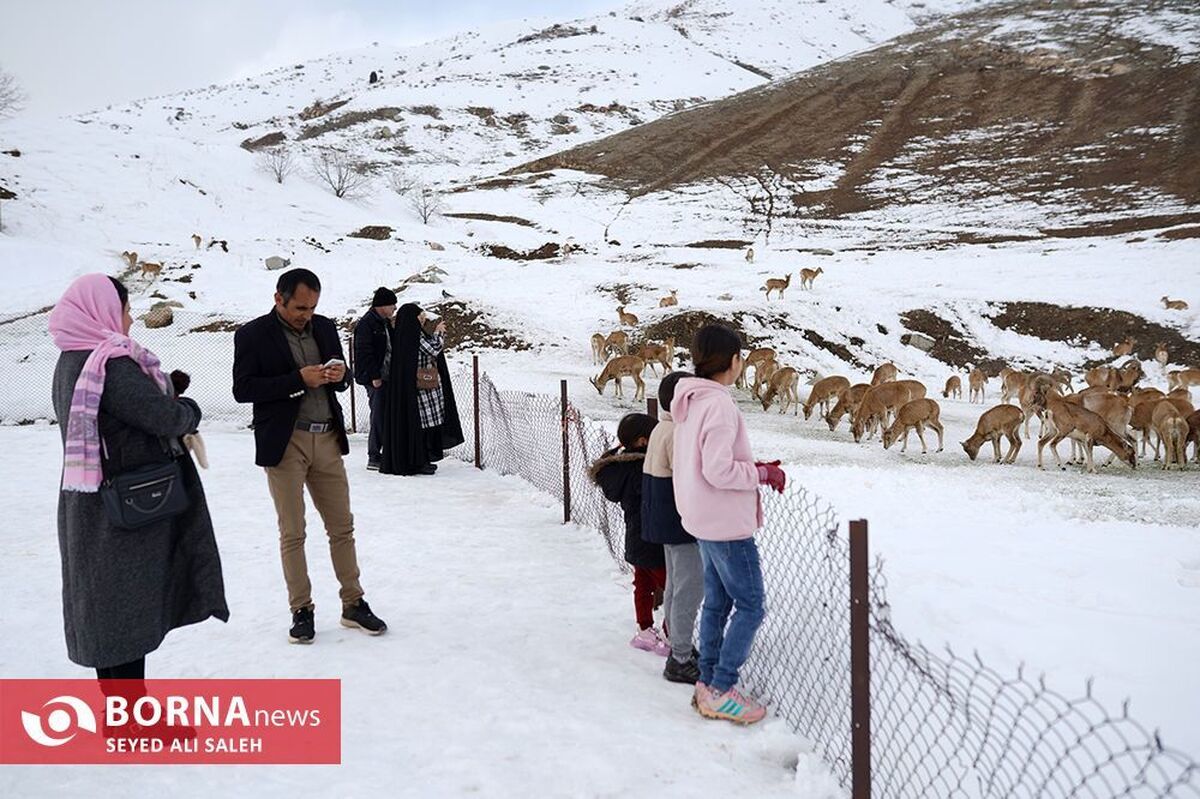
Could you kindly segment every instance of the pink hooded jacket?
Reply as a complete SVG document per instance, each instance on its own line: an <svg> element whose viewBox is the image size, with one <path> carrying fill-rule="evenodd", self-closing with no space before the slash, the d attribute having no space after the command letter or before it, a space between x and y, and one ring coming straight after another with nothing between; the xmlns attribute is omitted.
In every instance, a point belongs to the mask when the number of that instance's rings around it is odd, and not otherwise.
<svg viewBox="0 0 1200 799"><path fill-rule="evenodd" d="M700 378L684 378L677 384L671 410L675 422L674 441L674 494L684 528L699 540L725 541L751 538L763 522L758 490L759 474L752 455L745 422L728 388L712 380Z"/></svg>

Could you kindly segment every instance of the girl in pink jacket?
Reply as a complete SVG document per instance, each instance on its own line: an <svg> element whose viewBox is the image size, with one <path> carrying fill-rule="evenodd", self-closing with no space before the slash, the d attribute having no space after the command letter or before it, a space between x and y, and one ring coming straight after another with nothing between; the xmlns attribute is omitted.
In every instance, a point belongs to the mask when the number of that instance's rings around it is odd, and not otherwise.
<svg viewBox="0 0 1200 799"><path fill-rule="evenodd" d="M753 460L745 422L729 390L742 370L741 341L737 333L722 325L708 325L698 332L691 350L696 377L679 380L672 408L674 420L674 494L684 528L698 540L704 568L705 598L700 622L699 649L700 681L696 684L692 704L702 715L747 724L762 720L766 711L760 703L737 689L739 670L749 655L755 634L765 615L764 590L758 552L753 536L763 521L757 486L764 484L782 492L786 478L777 463L760 463Z"/></svg>

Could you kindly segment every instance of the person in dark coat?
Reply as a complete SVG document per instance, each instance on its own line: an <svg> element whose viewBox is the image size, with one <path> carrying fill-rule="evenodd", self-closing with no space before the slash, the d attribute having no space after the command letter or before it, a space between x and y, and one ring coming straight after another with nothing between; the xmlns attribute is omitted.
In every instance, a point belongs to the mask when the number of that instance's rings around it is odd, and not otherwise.
<svg viewBox="0 0 1200 799"><path fill-rule="evenodd" d="M253 423L256 445L256 464L264 468L277 515L281 558L292 621L288 636L290 643L312 644L315 636L315 610L306 559L305 490L319 512L326 529L331 560L340 585L341 625L378 636L388 629L363 598L348 484L343 458L349 451L342 408L335 395L349 386L340 339L333 320L315 313L321 290L319 278L306 268L283 272L277 283L273 310L239 328L234 339L233 391L236 401L253 403Z"/></svg>
<svg viewBox="0 0 1200 799"><path fill-rule="evenodd" d="M358 322L354 331L355 381L367 389L370 414L370 424L368 436L368 470L376 470L380 468L386 391L390 375L391 347L391 328L398 300L397 295L385 287L379 287L374 294L371 307Z"/></svg>
<svg viewBox="0 0 1200 799"><path fill-rule="evenodd" d="M196 467L179 438L196 430L202 414L192 399L178 396L159 368L158 359L127 336L132 325L126 287L108 276L90 273L73 282L49 316L50 335L61 352L53 377L53 402L64 444L64 468L57 513L62 569L62 596L67 655L75 663L96 669L99 679L141 680L145 675L145 655L156 650L170 630L213 618L228 621L221 563L205 496ZM133 530L116 527L107 516L99 490L103 481L139 467L172 461L178 461L188 502L184 512Z"/></svg>
<svg viewBox="0 0 1200 799"><path fill-rule="evenodd" d="M385 401L384 438L381 472L399 475L433 474L445 451L463 443L464 439L444 351L445 323L439 323L432 332L425 330L426 315L418 305L410 303L400 307L397 313L393 337L390 379ZM417 383L417 369L437 369L438 386L422 389Z"/></svg>
<svg viewBox="0 0 1200 799"><path fill-rule="evenodd" d="M590 467L589 474L608 500L621 504L625 525L625 560L634 567L633 583L635 616L639 630L630 642L631 646L665 656L671 651L666 634L655 627L653 612L660 603L666 584L666 563L662 544L646 541L642 535L643 473L647 444L657 421L646 414L634 413L621 418L617 433L619 446L606 452Z"/></svg>

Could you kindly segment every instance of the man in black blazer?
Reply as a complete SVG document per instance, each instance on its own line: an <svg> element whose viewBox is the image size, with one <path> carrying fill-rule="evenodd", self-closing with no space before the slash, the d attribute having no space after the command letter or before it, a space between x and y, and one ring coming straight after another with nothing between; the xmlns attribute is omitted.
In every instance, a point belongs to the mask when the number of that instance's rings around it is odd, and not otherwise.
<svg viewBox="0 0 1200 799"><path fill-rule="evenodd" d="M233 394L238 402L253 402L253 423L256 446L256 464L265 468L278 519L282 564L294 621L288 639L293 643L312 643L315 634L314 609L305 556L305 487L324 521L343 608L341 624L378 636L387 626L369 610L360 584L347 477L342 459L349 451L342 410L335 394L349 387L343 351L334 321L315 313L321 289L319 278L306 268L286 271L277 281L274 310L240 327L234 338Z"/></svg>

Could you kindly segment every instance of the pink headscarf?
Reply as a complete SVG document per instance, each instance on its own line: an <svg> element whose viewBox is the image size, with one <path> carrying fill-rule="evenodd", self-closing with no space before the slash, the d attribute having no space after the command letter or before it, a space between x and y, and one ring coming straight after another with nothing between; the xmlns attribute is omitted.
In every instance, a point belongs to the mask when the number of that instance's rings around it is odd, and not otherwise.
<svg viewBox="0 0 1200 799"><path fill-rule="evenodd" d="M64 453L63 490L96 493L102 481L101 448L97 417L104 386L107 360L117 357L130 357L168 396L173 392L156 356L123 333L123 306L116 289L108 276L96 273L82 276L71 284L49 315L49 330L55 345L62 351L91 351L76 382L71 402Z"/></svg>

